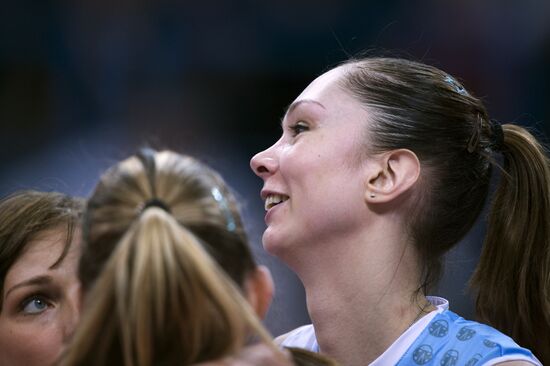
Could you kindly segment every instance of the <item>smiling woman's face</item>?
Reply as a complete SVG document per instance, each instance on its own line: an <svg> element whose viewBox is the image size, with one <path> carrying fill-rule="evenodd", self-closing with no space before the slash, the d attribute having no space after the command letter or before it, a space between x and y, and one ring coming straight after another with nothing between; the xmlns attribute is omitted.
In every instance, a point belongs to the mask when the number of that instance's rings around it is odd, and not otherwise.
<svg viewBox="0 0 550 366"><path fill-rule="evenodd" d="M266 229L263 236L263 244L267 251L278 256L289 264L288 260L295 261L298 257L295 252L289 253L288 249L306 248L304 252L308 257L313 248L318 251L322 242L340 242L342 233L357 233L365 229L369 213L364 202L365 180L368 176L369 160L362 157L365 151L365 127L370 115L355 98L341 88L339 83L346 69L336 68L318 77L299 95L289 108L282 122L283 132L281 137L274 145L252 157L251 166L254 172L265 181L261 195L266 202Z"/></svg>
<svg viewBox="0 0 550 366"><path fill-rule="evenodd" d="M66 226L41 232L28 242L25 250L8 271L4 283L2 307L0 311L0 365L23 365L27 366L40 365L52 365L59 355L64 344L72 333L79 316L79 284L76 272L78 259L80 254L79 233L75 232L68 252L61 262L57 263L66 244Z"/></svg>

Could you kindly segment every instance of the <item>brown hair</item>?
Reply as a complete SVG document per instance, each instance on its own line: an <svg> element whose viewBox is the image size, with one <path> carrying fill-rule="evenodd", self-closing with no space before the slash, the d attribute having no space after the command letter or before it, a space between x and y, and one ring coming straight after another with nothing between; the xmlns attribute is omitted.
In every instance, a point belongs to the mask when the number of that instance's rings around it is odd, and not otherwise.
<svg viewBox="0 0 550 366"><path fill-rule="evenodd" d="M42 192L30 190L14 192L0 200L0 294L3 293L4 280L10 268L26 249L27 243L33 239L36 235L46 230L66 225L66 244L62 253L56 262L52 264L52 268L61 263L68 251L75 228L78 224L82 213L84 204L82 200L61 193L51 192ZM0 307L1 309L3 296L0 296Z"/></svg>
<svg viewBox="0 0 550 366"><path fill-rule="evenodd" d="M512 336L522 345L531 348L544 363L550 363L550 223L550 177L549 162L543 148L531 134L523 128L512 124L501 125L490 119L483 104L450 75L436 68L420 63L402 59L382 58L350 60L344 65L347 69L340 86L359 100L370 112L368 140L368 152L374 153L403 148L410 149L418 156L423 173L410 208L413 212L407 227L423 264L422 281L419 291L426 292L440 277L442 256L466 234L480 215L488 196L492 167L502 158L502 176L489 213L489 226L480 261L471 283L477 294L477 309L480 319Z"/></svg>
<svg viewBox="0 0 550 366"><path fill-rule="evenodd" d="M256 267L251 254L235 200L222 178L215 172L195 159L168 151L157 152L145 148L139 154L115 165L103 175L88 203L84 221L84 247L79 269L79 276L86 294L86 310L72 342L61 361L61 365L102 365L108 363L124 365L187 365L221 358L236 352L253 337L275 347L270 337L242 295L240 289L247 274Z"/></svg>

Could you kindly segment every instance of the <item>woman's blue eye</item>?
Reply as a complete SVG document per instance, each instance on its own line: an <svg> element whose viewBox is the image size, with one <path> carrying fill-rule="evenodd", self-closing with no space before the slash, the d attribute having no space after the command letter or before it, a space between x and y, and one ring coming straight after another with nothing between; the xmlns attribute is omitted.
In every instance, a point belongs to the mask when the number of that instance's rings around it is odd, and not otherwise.
<svg viewBox="0 0 550 366"><path fill-rule="evenodd" d="M34 296L25 300L22 307L22 312L26 314L36 314L40 313L44 311L48 308L48 302L43 298L38 296Z"/></svg>

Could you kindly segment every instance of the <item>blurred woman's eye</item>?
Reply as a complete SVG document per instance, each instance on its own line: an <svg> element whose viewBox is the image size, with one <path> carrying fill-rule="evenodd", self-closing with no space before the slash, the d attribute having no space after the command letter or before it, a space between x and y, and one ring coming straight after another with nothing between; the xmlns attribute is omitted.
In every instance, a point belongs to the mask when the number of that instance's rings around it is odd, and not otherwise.
<svg viewBox="0 0 550 366"><path fill-rule="evenodd" d="M304 122L300 121L295 124L291 126L290 127L293 133L293 136L295 136L301 133L309 130L309 126Z"/></svg>
<svg viewBox="0 0 550 366"><path fill-rule="evenodd" d="M21 306L21 312L26 315L30 315L39 314L45 311L50 305L49 301L48 301L42 296L34 295L24 300Z"/></svg>

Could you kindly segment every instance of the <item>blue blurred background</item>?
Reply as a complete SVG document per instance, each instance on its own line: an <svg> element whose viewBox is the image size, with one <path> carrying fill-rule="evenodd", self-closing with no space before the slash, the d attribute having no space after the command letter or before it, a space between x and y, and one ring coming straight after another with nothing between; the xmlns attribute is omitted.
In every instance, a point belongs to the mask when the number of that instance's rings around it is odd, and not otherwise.
<svg viewBox="0 0 550 366"><path fill-rule="evenodd" d="M534 127L543 137L548 134L550 83L550 0L424 1L281 1L107 1L101 0L55 1L1 0L0 15L0 195L24 188L56 190L86 197L102 171L112 163L131 154L142 144L194 154L220 171L241 197L250 235L259 261L271 267L279 289L266 323L275 335L308 321L302 288L287 268L263 252L260 241L263 228L263 205L259 198L260 181L248 168L250 156L274 142L279 136L279 120L287 106L312 79L331 66L358 52L410 57L439 67L461 79L470 91L484 99L492 118ZM470 234L447 258L446 274L436 293L450 299L453 310L472 317L471 299L465 289L476 261L484 229L482 219Z"/></svg>

